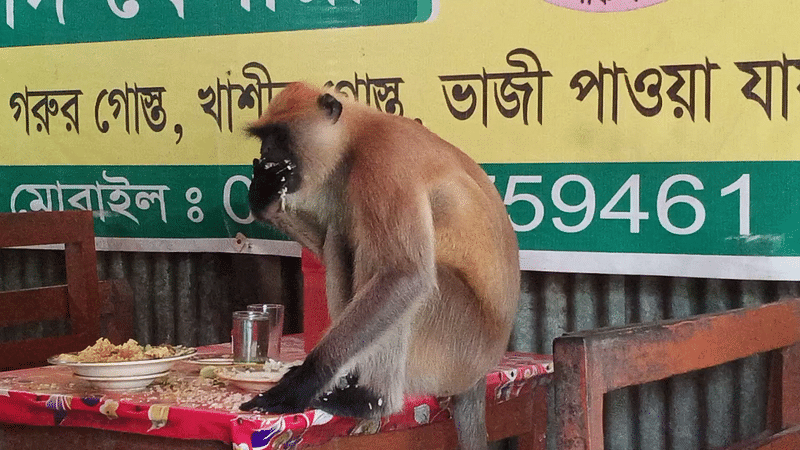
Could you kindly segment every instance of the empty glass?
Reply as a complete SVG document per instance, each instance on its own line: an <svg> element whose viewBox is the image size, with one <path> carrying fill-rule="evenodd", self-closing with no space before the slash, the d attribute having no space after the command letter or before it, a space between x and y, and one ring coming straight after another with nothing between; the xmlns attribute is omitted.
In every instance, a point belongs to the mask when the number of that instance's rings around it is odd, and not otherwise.
<svg viewBox="0 0 800 450"><path fill-rule="evenodd" d="M270 335L270 316L266 313L255 311L237 311L233 312L232 345L234 363L264 363L267 359L269 355Z"/></svg>
<svg viewBox="0 0 800 450"><path fill-rule="evenodd" d="M272 359L278 360L280 355L280 342L282 337L284 318L284 305L278 304L252 304L247 306L248 311L260 312L266 314L269 318L270 330L268 356Z"/></svg>

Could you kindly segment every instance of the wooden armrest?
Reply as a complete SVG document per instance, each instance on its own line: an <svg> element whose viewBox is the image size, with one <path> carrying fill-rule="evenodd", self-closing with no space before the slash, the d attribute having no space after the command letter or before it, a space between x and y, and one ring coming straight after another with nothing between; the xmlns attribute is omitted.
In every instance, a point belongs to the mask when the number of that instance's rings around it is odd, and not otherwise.
<svg viewBox="0 0 800 450"><path fill-rule="evenodd" d="M768 432L763 433L756 438L728 448L727 450L777 450L800 449L800 426L796 426L782 431L778 433L772 434Z"/></svg>
<svg viewBox="0 0 800 450"><path fill-rule="evenodd" d="M767 440L753 448L800 448L789 444L800 440L791 427L800 425L800 299L789 299L756 307L703 315L672 321L596 330L570 334L556 339L554 343L555 389L559 449L603 449L603 395L615 389L642 384L695 370L707 368L778 348L771 368L767 417L767 428L771 433L782 432L768 437L775 440L775 447Z"/></svg>
<svg viewBox="0 0 800 450"><path fill-rule="evenodd" d="M582 352L587 365L592 367L592 384L603 386L606 392L614 389L658 380L699 369L711 367L759 353L789 346L800 341L800 299L792 299L750 308L696 316L684 319L575 333L556 339L554 347L556 361L575 360L575 355L564 359L565 353Z"/></svg>

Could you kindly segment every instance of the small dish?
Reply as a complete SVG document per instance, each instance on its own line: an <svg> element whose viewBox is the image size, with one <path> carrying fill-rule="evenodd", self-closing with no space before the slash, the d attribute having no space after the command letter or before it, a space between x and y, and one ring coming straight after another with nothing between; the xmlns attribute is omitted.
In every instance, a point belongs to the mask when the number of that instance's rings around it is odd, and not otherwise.
<svg viewBox="0 0 800 450"><path fill-rule="evenodd" d="M255 370L251 368L239 367L232 367L221 369L219 367L216 371L217 378L244 390L251 391L264 391L274 386L282 377L284 373L270 372L266 372L262 370Z"/></svg>
<svg viewBox="0 0 800 450"><path fill-rule="evenodd" d="M243 365L228 367L220 367L216 368L215 372L218 379L225 381L241 389L251 391L263 391L268 389L277 384L284 375L288 372L291 367L302 364L302 360L289 363L285 363L280 361L271 360L266 363L254 366L252 365Z"/></svg>
<svg viewBox="0 0 800 450"><path fill-rule="evenodd" d="M196 354L187 359L185 362L191 364L205 366L229 366L234 364L233 355L230 353L220 352L222 353L214 353Z"/></svg>
<svg viewBox="0 0 800 450"><path fill-rule="evenodd" d="M157 379L167 375L170 372L167 370L162 372L144 375L134 376L126 376L98 377L78 375L73 375L77 378L87 381L96 388L106 391L137 391L142 390L148 386Z"/></svg>

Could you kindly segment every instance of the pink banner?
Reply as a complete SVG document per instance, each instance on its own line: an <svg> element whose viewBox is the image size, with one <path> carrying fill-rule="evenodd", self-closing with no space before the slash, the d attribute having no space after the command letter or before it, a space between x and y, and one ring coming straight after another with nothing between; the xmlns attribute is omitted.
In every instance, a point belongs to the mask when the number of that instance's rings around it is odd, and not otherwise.
<svg viewBox="0 0 800 450"><path fill-rule="evenodd" d="M576 10L590 12L618 12L644 8L667 0L544 0L554 5Z"/></svg>

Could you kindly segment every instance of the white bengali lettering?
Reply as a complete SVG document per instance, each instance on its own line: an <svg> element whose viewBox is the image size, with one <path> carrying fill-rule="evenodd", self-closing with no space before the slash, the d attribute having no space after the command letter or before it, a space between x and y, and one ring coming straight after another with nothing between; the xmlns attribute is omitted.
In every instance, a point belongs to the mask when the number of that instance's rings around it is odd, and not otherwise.
<svg viewBox="0 0 800 450"><path fill-rule="evenodd" d="M138 0L123 0L121 6L117 5L118 0L106 0L109 8L113 14L122 19L129 19L134 18L139 13L140 7ZM9 28L15 29L15 15L14 0L6 0L6 23ZM185 0L168 0L174 7L179 18L185 19ZM55 0L55 7L58 20L61 25L65 25L64 4L64 0ZM274 13L276 10L276 0L265 0L266 7ZM240 6L248 12L251 10L251 0L240 0ZM42 0L27 0L27 3L37 10ZM335 0L327 0L331 6L335 6ZM306 5L313 0L299 0ZM361 0L351 0L357 4L361 5Z"/></svg>
<svg viewBox="0 0 800 450"><path fill-rule="evenodd" d="M67 198L67 202L72 208L82 210L103 210L103 203L98 184L90 185L63 185L57 181L56 186L58 191L63 193L64 192L77 191L77 193L71 195ZM97 208L94 207L91 196L93 192L96 194L97 202Z"/></svg>
<svg viewBox="0 0 800 450"><path fill-rule="evenodd" d="M240 0L240 7L249 12L251 11L251 0ZM274 12L276 11L276 0L266 0L265 4L268 9ZM335 6L336 0L327 0L331 6ZM308 4L313 0L300 0L301 3ZM355 3L360 5L362 0L351 0ZM181 0L170 0L174 2Z"/></svg>
<svg viewBox="0 0 800 450"><path fill-rule="evenodd" d="M52 184L23 184L16 187L12 193L10 200L10 208L12 212L40 211L63 211L65 206L64 195L67 199L66 205L73 209L96 211L100 220L105 222L107 217L106 208L138 224L140 220L129 210L133 204L141 211L145 211L155 204L159 203L160 218L163 223L167 223L165 192L171 190L165 185L131 185L128 179L122 176L112 177L103 170L102 175L105 185L98 182L94 184L62 184L59 180ZM134 202L131 201L131 194L134 198Z"/></svg>
<svg viewBox="0 0 800 450"><path fill-rule="evenodd" d="M14 20L14 0L6 0L6 22L8 26L13 30L15 25Z"/></svg>
<svg viewBox="0 0 800 450"><path fill-rule="evenodd" d="M14 0L6 0L6 22L9 27L15 29L14 3ZM59 23L63 25L65 24L63 3L63 0L55 0L55 8ZM37 9L42 0L27 0L28 4L35 9Z"/></svg>
<svg viewBox="0 0 800 450"><path fill-rule="evenodd" d="M108 5L112 12L119 17L124 19L128 19L132 18L138 14L140 8L137 0L125 0L122 5L121 10L116 4L116 0L107 0Z"/></svg>
<svg viewBox="0 0 800 450"><path fill-rule="evenodd" d="M52 192L56 191L58 195L59 205L57 210L63 210L63 203L61 193L56 185L52 185L34 184L18 185L13 192L10 199L10 208L12 212L43 211L53 211ZM18 207L17 202L18 196L23 192L34 197L28 204L28 210L23 207Z"/></svg>
<svg viewBox="0 0 800 450"><path fill-rule="evenodd" d="M184 0L169 0L174 6L179 17L179 18L184 19Z"/></svg>

